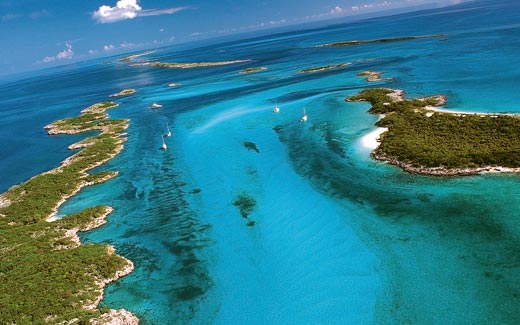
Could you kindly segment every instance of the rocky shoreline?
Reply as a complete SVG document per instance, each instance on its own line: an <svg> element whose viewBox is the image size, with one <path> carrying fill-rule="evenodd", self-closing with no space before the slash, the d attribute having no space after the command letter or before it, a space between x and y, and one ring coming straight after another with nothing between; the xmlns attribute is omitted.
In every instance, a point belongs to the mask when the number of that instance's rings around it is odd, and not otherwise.
<svg viewBox="0 0 520 325"><path fill-rule="evenodd" d="M27 205L36 204L30 199L26 199L32 191L38 191L33 185L25 189L24 184L41 184L41 179L65 177L70 178L71 182L64 182L54 189L62 195L47 198L41 218L46 216L45 220L51 225L56 221L55 227L51 228L56 234L54 238L54 250L71 250L79 248L81 243L77 233L81 231L87 231L98 227L106 223L106 217L113 211L113 207L105 206L102 211L98 206L88 223L75 225L65 220L57 221L56 215L60 206L86 186L90 186L104 182L118 175L117 171L90 174L87 172L110 160L123 150L123 144L127 140L125 131L129 125L129 120L125 119L115 120L108 120L107 110L118 106L112 102L105 102L95 104L81 111L81 116L56 121L46 126L49 135L62 134L76 134L93 130L99 130L101 134L89 137L69 146L69 149L82 149L65 160L58 167L35 176L22 184L16 186L0 196L0 208L7 210L16 205ZM94 278L94 282L79 289L79 294L86 294L90 295L87 301L82 301L80 306L74 307L76 310L95 311L103 298L104 288L107 284L116 280L130 273L135 267L129 259L116 255L113 246L106 246L106 256L101 253L100 257L114 256L123 261L121 269L117 270L117 266L110 272L111 276L104 278L109 274L90 273L88 269L84 272ZM89 320L94 324L139 324L136 316L124 309L119 310L110 310L98 318ZM18 223L17 214L6 212L0 216L7 218L14 218L17 222L8 222L9 226L22 225ZM50 322L64 315L58 314L47 317L46 321ZM31 235L35 239L39 238L44 232ZM80 319L70 319L65 323L75 323ZM47 254L44 250L39 254Z"/></svg>
<svg viewBox="0 0 520 325"><path fill-rule="evenodd" d="M442 165L433 167L421 166L417 166L410 162L405 162L394 156L388 155L378 150L381 143L384 139L385 133L391 131L392 126L388 125L389 129L381 134L380 142L370 155L376 160L386 162L396 166L412 174L416 174L432 176L442 176L447 177L476 175L486 173L520 173L520 167L508 167L491 165L459 168L455 167L447 167ZM436 107L445 105L447 101L447 96L442 94L415 99L417 101L426 103L420 108L413 109L415 113L423 115L429 119L435 114L447 114L463 118L467 116L475 115L481 117L497 118L500 114L492 113L494 114L478 113L452 112L440 109ZM385 95L388 100L378 104L384 106L405 101L405 92L400 89L379 88L380 90L385 91ZM347 98L346 101L370 101L370 100L363 98ZM385 114L380 114L381 118L385 118ZM515 117L509 114L504 116ZM395 114L393 111L387 114Z"/></svg>
<svg viewBox="0 0 520 325"><path fill-rule="evenodd" d="M417 174L431 176L443 176L447 177L460 176L466 176L477 175L487 173L520 173L520 168L514 168L495 166L490 166L470 168L456 168L434 167L418 167L411 165L413 164L403 162L394 157L389 157L382 155L378 155L373 152L371 155L374 159L392 164L412 174Z"/></svg>
<svg viewBox="0 0 520 325"><path fill-rule="evenodd" d="M134 270L133 262L121 256L126 262L126 266L109 278L101 278L97 279L96 284L98 286L97 295L94 301L89 302L85 302L83 308L89 310L96 309L103 297L104 291L104 287L108 284L130 273ZM127 324L132 325L140 323L138 318L130 312L123 309L112 310L96 319L91 320L91 324ZM77 231L88 231L98 227L106 223L106 217L113 211L113 207L106 207L105 212L83 227L76 227L66 232L66 236L70 238L78 247L81 243ZM105 176L93 182L82 181L69 195L63 195L61 199L56 205L47 219L50 223L54 220L60 206L68 199L78 193L83 187L98 184L106 181L118 175L117 171ZM99 161L80 172L84 177L88 176L87 171L99 166L110 160L122 151L124 147L123 143L128 139L123 136L127 133L120 133L111 136L117 139L117 147L111 152L107 158ZM68 129L55 123L45 126L49 135L62 134L76 134L86 131L83 129ZM107 119L106 110L117 106L117 104L101 107L99 104L95 104L81 111L82 114L93 113L99 113L103 114L103 119ZM69 149L78 149L87 147L93 144L97 140L93 139L90 141L81 141L70 146ZM72 164L80 152L66 159L62 162L61 166L50 172L59 172L60 168L64 168ZM100 130L102 134L110 131L110 125L97 126L90 128ZM115 251L114 247L109 245L106 252L110 255L114 255ZM122 120L122 131L128 128L128 120Z"/></svg>

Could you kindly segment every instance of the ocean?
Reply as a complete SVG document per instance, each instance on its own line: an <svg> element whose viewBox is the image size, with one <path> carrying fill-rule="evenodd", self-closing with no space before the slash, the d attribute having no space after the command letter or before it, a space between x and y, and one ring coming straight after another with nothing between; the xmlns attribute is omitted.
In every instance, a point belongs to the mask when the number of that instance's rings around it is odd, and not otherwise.
<svg viewBox="0 0 520 325"><path fill-rule="evenodd" d="M447 110L475 112L520 113L520 3L512 0L470 2L448 7L301 30L184 49L164 48L138 59L178 62L252 60L224 66L188 69L166 69L104 59L44 70L0 83L0 192L56 166L72 153L66 148L86 135L48 137L43 127L56 119L79 115L80 110L126 88L136 88L136 94L114 99L120 106L108 112L112 118L131 119L124 151L97 170L119 170L118 178L83 190L59 208L59 218L97 204L107 204L115 208L106 225L81 235L82 242L109 243L136 265L134 272L107 286L101 306L129 309L145 324L519 324L520 316L520 176L511 173L446 178L412 175L385 163L373 160L362 138L375 130L378 117L368 113L368 103L345 103L345 98L371 86L404 89L409 97L447 94ZM440 34L445 36L340 47L314 47L329 42L375 39ZM371 83L356 74L369 69L391 79ZM352 64L316 73L298 73L304 69L346 63ZM247 198L250 205L245 218L237 205L240 198ZM165 138L168 150L159 150L168 126L173 136ZM239 70L266 66L264 71L246 74ZM154 110L147 107L155 101L164 107ZM304 107L309 121L299 122Z"/></svg>

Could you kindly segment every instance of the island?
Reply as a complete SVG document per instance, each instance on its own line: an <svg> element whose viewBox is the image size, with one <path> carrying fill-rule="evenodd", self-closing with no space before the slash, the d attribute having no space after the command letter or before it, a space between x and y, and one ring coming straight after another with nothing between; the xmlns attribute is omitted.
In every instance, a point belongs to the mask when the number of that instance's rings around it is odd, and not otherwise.
<svg viewBox="0 0 520 325"><path fill-rule="evenodd" d="M414 40L419 39L432 38L445 37L445 34L433 34L429 35L411 36L406 36L391 38L386 38L370 40L356 40L342 41L322 44L314 46L316 48L329 47L352 46L362 45L369 44L384 43L397 42Z"/></svg>
<svg viewBox="0 0 520 325"><path fill-rule="evenodd" d="M254 67L252 68L247 68L239 71L239 74L247 74L254 73L267 70L269 68L265 67Z"/></svg>
<svg viewBox="0 0 520 325"><path fill-rule="evenodd" d="M375 125L387 129L380 137L380 145L371 153L375 159L388 162L412 173L441 176L473 175L485 172L520 172L520 117L509 114L493 114L450 112L436 108L446 104L446 96L440 95L414 99L406 99L402 90L376 88L363 90L359 94L349 97L346 101L366 101L371 104L370 113L383 116Z"/></svg>
<svg viewBox="0 0 520 325"><path fill-rule="evenodd" d="M116 93L109 95L110 98L114 97L118 97L130 95L135 93L137 91L134 89L128 88L130 89L125 89L117 93Z"/></svg>
<svg viewBox="0 0 520 325"><path fill-rule="evenodd" d="M118 59L118 61L123 62L129 62L133 61L137 58L143 56L157 52L158 51L153 50L152 51L148 51L140 53L127 56L123 57Z"/></svg>
<svg viewBox="0 0 520 325"><path fill-rule="evenodd" d="M392 78L381 78L382 72L370 71L364 71L359 73L358 72L357 76L364 77L366 77L366 80L369 82L390 81L394 81L396 79Z"/></svg>
<svg viewBox="0 0 520 325"><path fill-rule="evenodd" d="M80 116L58 120L46 126L49 134L73 134L97 130L98 133L68 147L79 151L63 161L59 167L35 176L0 195L0 282L2 322L13 324L40 324L45 323L60 324L83 323L103 324L111 321L135 325L139 320L126 310L111 310L105 307L99 309L98 305L102 298L104 285L131 272L134 266L131 261L115 254L113 247L99 244L81 244L76 232L89 230L104 224L106 216L114 210L108 206L95 206L59 219L55 218L58 208L83 187L100 183L117 176L116 171L88 172L113 158L122 150L129 121L125 119L109 120L106 111L118 105L112 102L101 102L93 105L83 110Z"/></svg>
<svg viewBox="0 0 520 325"><path fill-rule="evenodd" d="M202 68L209 67L222 66L241 63L250 62L250 59L245 59L243 60L221 61L209 62L187 63L182 63L156 62L144 62L135 64L132 66L147 66L164 68L177 69L183 69Z"/></svg>
<svg viewBox="0 0 520 325"><path fill-rule="evenodd" d="M353 63L343 63L339 64L336 64L324 66L307 68L299 71L298 73L310 73L321 72L336 69L348 66L352 64Z"/></svg>

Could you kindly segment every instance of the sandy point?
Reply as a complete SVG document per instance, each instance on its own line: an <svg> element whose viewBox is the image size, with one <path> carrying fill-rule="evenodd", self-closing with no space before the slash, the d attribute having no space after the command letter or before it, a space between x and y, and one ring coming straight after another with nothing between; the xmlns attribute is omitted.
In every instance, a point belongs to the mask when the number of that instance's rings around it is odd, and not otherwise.
<svg viewBox="0 0 520 325"><path fill-rule="evenodd" d="M380 138L381 134L382 134L388 130L388 128L384 128L380 127L365 135L361 138L360 142L363 147L367 149L374 150L380 145Z"/></svg>

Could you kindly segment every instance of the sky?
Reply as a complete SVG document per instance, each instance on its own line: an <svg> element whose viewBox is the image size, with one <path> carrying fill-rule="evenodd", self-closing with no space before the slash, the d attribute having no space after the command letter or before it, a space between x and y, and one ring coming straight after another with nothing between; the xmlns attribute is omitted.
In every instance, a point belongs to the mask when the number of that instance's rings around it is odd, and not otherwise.
<svg viewBox="0 0 520 325"><path fill-rule="evenodd" d="M228 35L299 24L321 20L349 18L365 14L402 8L409 10L416 10L424 5L441 6L456 4L468 0L118 0L0 0L0 75L6 75L113 55L201 40Z"/></svg>

